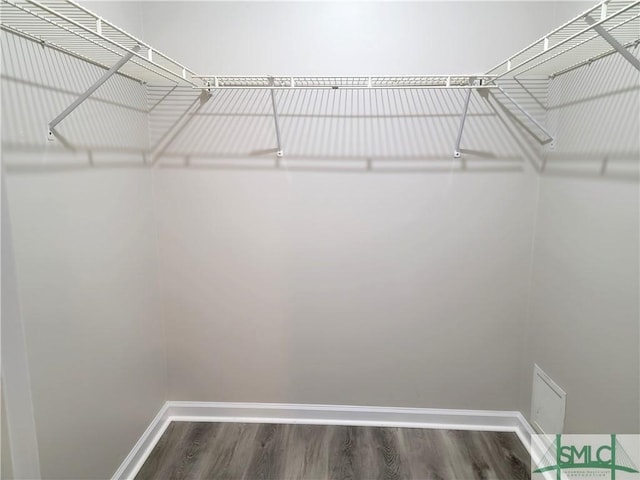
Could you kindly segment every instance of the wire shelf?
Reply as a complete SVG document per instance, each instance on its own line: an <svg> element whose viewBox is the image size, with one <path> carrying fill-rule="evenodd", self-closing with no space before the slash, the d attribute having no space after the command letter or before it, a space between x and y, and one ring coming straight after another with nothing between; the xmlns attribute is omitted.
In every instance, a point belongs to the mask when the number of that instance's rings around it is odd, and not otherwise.
<svg viewBox="0 0 640 480"><path fill-rule="evenodd" d="M146 83L157 85L172 83L210 91L214 89L269 89L277 146L276 156L283 156L276 90L295 89L465 89L465 99L453 152L456 159L461 156L460 146L473 89L497 89L524 116L548 137L547 143L554 143L554 135L499 85L499 80L512 80L521 75L553 77L617 51L640 71L640 60L625 49L640 42L640 0L605 0L513 55L484 74L459 75L364 76L199 75L71 0L0 0L0 28L28 38L105 68L107 72L49 123L49 140L56 135L55 127L71 113L116 72Z"/></svg>
<svg viewBox="0 0 640 480"><path fill-rule="evenodd" d="M496 80L504 77L514 78L524 74L531 75L543 75L552 77L617 51L595 30L600 26L625 47L632 45L640 40L640 1L618 0L608 0L591 8L489 70L486 75L496 75ZM591 19L592 25L587 21Z"/></svg>
<svg viewBox="0 0 640 480"><path fill-rule="evenodd" d="M121 68L120 73L146 83L175 83L195 86L194 72L85 8L69 0L0 0L0 25L3 30L18 34L104 67L109 68L130 52L134 56Z"/></svg>
<svg viewBox="0 0 640 480"><path fill-rule="evenodd" d="M249 88L254 89L258 88L273 89L287 88L308 89L334 89L341 88L354 89L413 88L480 88L492 80L493 76L479 75L456 76L444 75L420 76L268 76L264 75L248 76L229 76L203 75L193 77L205 81L204 89L217 88Z"/></svg>
<svg viewBox="0 0 640 480"><path fill-rule="evenodd" d="M2 29L22 35L96 64L109 68L129 53L134 56L120 69L120 73L144 82L158 84L170 82L189 85L198 88L264 88L268 89L291 88L349 88L354 89L377 88L450 88L454 89L491 88L500 78L515 78L525 74L533 76L555 76L616 51L596 30L601 27L626 48L640 41L640 0L609 0L598 4L497 65L483 75L364 76L273 76L265 75L243 76L197 75L179 63L71 0L0 0L0 25Z"/></svg>

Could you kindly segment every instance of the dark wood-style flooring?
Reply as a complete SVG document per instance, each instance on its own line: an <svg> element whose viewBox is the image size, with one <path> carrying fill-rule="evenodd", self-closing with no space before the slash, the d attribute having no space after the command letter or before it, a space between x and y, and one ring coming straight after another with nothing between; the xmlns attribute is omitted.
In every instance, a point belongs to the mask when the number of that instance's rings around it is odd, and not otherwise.
<svg viewBox="0 0 640 480"><path fill-rule="evenodd" d="M136 480L257 479L337 479L367 480L372 479L452 480L498 479L513 480L530 479L530 456L514 433L422 429L414 428L275 424L233 423L172 422L136 476Z"/></svg>

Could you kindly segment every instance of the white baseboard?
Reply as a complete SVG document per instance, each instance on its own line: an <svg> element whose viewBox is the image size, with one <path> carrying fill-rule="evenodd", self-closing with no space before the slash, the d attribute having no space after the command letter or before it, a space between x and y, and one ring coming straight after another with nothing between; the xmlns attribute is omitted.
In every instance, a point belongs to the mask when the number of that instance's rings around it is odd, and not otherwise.
<svg viewBox="0 0 640 480"><path fill-rule="evenodd" d="M155 417L112 477L112 480L116 480L133 479L142 466L144 462L151 452L170 423L171 421L168 412L169 402L166 402Z"/></svg>
<svg viewBox="0 0 640 480"><path fill-rule="evenodd" d="M310 424L399 427L488 431L506 431L516 433L526 448L530 448L531 434L536 433L520 412L514 411L459 410L443 409L326 405L292 404L233 403L221 402L190 402L170 401L165 404L114 475L111 480L132 480L171 421L187 421Z"/></svg>

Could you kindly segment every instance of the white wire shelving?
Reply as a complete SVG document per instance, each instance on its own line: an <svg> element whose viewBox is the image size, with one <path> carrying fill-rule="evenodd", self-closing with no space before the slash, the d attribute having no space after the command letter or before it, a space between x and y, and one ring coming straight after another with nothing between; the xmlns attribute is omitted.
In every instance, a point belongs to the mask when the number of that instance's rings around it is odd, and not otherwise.
<svg viewBox="0 0 640 480"><path fill-rule="evenodd" d="M618 0L607 0L596 5L508 58L504 61L487 71L485 75L493 75L496 81L502 78L516 78L525 75L543 75L551 78L586 64L610 54L623 52L611 43L612 38L621 48L626 49L640 41L640 1Z"/></svg>
<svg viewBox="0 0 640 480"><path fill-rule="evenodd" d="M169 82L202 90L206 96L216 89L270 89L279 156L283 155L275 91L287 89L455 89L465 90L465 99L454 150L454 157L460 157L460 145L472 90L495 89L547 136L552 145L553 135L504 90L502 81L530 76L551 78L614 53L621 54L640 72L640 60L628 51L628 47L640 44L640 0L606 0L596 5L508 58L483 74L460 75L366 76L213 75L199 75L111 23L71 0L0 0L0 28L28 38L105 68L106 73L49 124L49 139L55 134L55 126L59 123L114 74L122 74L144 83L161 84Z"/></svg>
<svg viewBox="0 0 640 480"><path fill-rule="evenodd" d="M70 0L0 0L0 24L3 30L15 33L109 69L123 58L130 55L130 59L120 67L118 72L145 83L174 83L194 86L198 85L193 79L195 73L176 61L154 49L149 45L85 8Z"/></svg>
<svg viewBox="0 0 640 480"><path fill-rule="evenodd" d="M486 84L496 77L491 75L447 75L381 76L271 76L265 75L233 76L199 75L194 77L202 80L205 84L198 88L207 89L218 88L283 89L295 88L302 89L390 89L413 88L432 88L465 89L492 88Z"/></svg>
<svg viewBox="0 0 640 480"><path fill-rule="evenodd" d="M634 59L622 51L640 42L640 0L605 0L586 11L513 55L481 75L372 76L331 76L241 75L198 75L194 77L205 82L199 88L208 90L220 88L282 89L287 88L345 88L356 89L379 88L432 88L469 89L492 88L500 79L511 79L528 75L537 77L544 76L551 78L616 52L624 55L634 64Z"/></svg>

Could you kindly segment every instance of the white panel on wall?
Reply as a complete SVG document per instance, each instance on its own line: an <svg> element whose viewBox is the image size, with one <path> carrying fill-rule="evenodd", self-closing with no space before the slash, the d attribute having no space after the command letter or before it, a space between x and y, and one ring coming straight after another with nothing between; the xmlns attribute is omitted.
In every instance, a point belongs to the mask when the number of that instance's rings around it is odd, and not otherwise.
<svg viewBox="0 0 640 480"><path fill-rule="evenodd" d="M531 421L533 426L543 434L558 434L563 432L566 401L566 394L538 365L534 365L532 402Z"/></svg>

